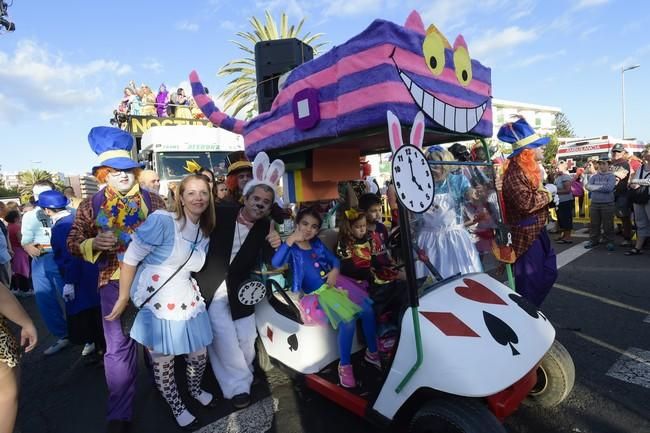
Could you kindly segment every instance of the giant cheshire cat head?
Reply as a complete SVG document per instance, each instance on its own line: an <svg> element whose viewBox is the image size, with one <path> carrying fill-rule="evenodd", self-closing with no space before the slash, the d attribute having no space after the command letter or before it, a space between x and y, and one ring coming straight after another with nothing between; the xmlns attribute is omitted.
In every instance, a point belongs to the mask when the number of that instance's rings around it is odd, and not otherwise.
<svg viewBox="0 0 650 433"><path fill-rule="evenodd" d="M267 151L348 136L362 137L362 132L386 126L386 110L392 111L399 119L402 125L410 125L418 111L424 112L428 133L427 142L442 142L458 134L475 137L492 137L491 84L491 70L471 58L464 38L459 34L452 46L433 24L426 30L419 14L413 10L403 27L385 20L376 20L363 32L341 45L291 71L270 110L247 121L236 119L220 111L205 93L197 73L192 71L190 79L195 100L205 115L214 125L243 135L247 155L251 157L261 151Z"/></svg>

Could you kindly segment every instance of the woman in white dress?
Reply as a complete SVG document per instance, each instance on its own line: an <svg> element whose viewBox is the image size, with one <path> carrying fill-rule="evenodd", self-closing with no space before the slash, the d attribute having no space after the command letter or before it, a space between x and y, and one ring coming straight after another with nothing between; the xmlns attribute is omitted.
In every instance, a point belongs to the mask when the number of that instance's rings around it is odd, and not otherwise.
<svg viewBox="0 0 650 433"><path fill-rule="evenodd" d="M459 273L464 274L483 271L479 254L464 224L463 209L463 203L473 192L469 181L460 171L454 172L453 166L439 165L432 165L432 173L435 183L435 194L434 201L430 209L422 215L416 230L416 244L444 279ZM432 146L427 151L427 159L434 161L454 161L453 154L439 146ZM422 261L418 260L415 265L417 278L429 276L429 272Z"/></svg>
<svg viewBox="0 0 650 433"><path fill-rule="evenodd" d="M191 429L198 423L180 398L174 376L174 356L185 355L187 363L187 381L190 395L205 406L212 406L214 402L213 396L199 387L207 361L206 346L212 342L213 334L203 298L196 283L191 276L191 272L197 272L203 267L210 234L215 224L214 207L208 180L204 175L189 175L180 184L176 198L176 212L159 210L150 215L136 231L125 254L120 277L120 292L130 289L131 298L136 307L144 304L137 314L130 336L148 349L153 361L154 377L157 387L169 405L179 426Z"/></svg>

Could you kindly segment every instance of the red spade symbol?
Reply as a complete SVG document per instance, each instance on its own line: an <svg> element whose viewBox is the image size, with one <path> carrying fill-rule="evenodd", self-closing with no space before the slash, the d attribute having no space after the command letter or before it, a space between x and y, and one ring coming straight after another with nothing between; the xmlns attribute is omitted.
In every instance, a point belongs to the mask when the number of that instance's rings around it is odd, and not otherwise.
<svg viewBox="0 0 650 433"><path fill-rule="evenodd" d="M468 287L460 286L455 288L456 293L465 298L476 302L488 304L501 305L508 305L502 299L489 289L480 283L468 278L463 279L463 281Z"/></svg>
<svg viewBox="0 0 650 433"><path fill-rule="evenodd" d="M175 308L175 304L171 303L166 305L168 306L167 307L169 310L173 310Z"/></svg>
<svg viewBox="0 0 650 433"><path fill-rule="evenodd" d="M160 278L158 274L153 274L155 275L151 275L153 276L151 277L154 282L158 282L159 278Z"/></svg>

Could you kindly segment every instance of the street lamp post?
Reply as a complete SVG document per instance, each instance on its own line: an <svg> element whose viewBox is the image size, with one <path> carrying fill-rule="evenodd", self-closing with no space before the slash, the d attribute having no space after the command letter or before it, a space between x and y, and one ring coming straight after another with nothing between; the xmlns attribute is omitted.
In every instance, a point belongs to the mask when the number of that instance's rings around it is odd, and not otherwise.
<svg viewBox="0 0 650 433"><path fill-rule="evenodd" d="M640 64L635 64L637 65L633 65L625 67L624 66L621 70L622 90L622 139L625 139L625 94L624 73L627 71L635 69L640 67Z"/></svg>

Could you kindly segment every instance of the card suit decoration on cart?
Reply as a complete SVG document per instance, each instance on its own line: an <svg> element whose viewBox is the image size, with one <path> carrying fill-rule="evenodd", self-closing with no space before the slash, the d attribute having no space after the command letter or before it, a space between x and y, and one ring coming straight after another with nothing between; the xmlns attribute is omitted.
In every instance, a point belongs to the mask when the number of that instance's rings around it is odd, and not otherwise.
<svg viewBox="0 0 650 433"><path fill-rule="evenodd" d="M483 310L484 321L491 335L498 344L505 346L510 346L513 356L519 355L520 353L514 346L514 344L518 344L519 339L516 333L509 325L499 318Z"/></svg>
<svg viewBox="0 0 650 433"><path fill-rule="evenodd" d="M538 319L540 317L546 321L548 320L544 314L540 311L531 303L526 299L519 295L514 293L508 295L510 299L514 302L523 310L529 315L533 318Z"/></svg>
<svg viewBox="0 0 650 433"><path fill-rule="evenodd" d="M442 332L445 336L468 337L481 337L460 319L451 312L427 312L421 311L420 313Z"/></svg>
<svg viewBox="0 0 650 433"><path fill-rule="evenodd" d="M482 284L470 278L464 278L463 281L466 286L460 286L455 288L456 293L462 297L472 301L486 304L501 305L506 305L508 304L491 290Z"/></svg>

